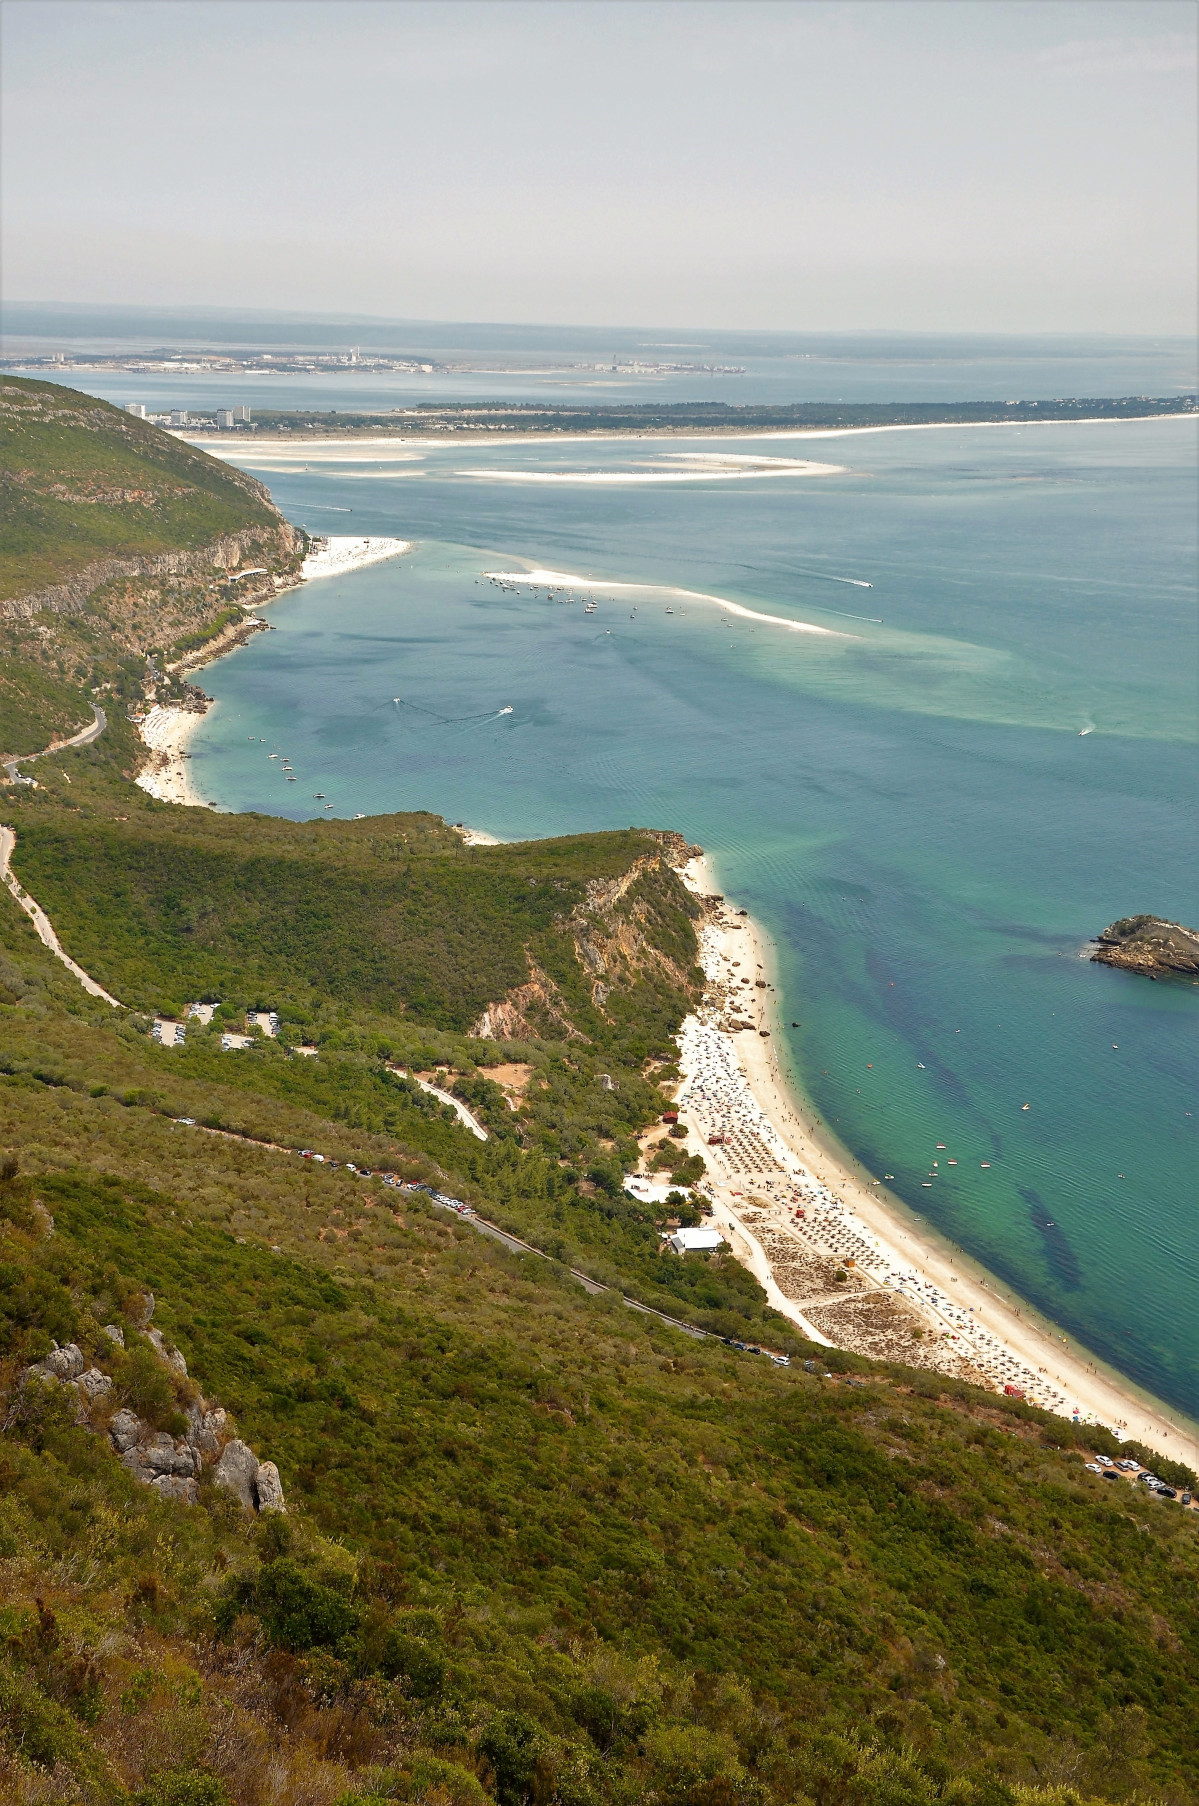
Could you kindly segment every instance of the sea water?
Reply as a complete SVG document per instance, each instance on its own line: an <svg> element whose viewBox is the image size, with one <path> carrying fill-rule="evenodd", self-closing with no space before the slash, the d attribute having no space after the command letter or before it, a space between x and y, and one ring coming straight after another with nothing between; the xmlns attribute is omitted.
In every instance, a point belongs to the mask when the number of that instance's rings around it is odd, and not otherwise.
<svg viewBox="0 0 1199 1806"><path fill-rule="evenodd" d="M1007 401L1061 397L1170 396L1197 388L1196 341L1180 337L944 335L900 333L675 332L430 323L348 322L152 316L141 310L89 311L91 337L63 337L87 329L76 313L7 303L4 339L12 354L44 355L65 348L82 354L146 359L146 367L130 371L41 368L35 372L114 400L203 412L243 404L259 409L382 410L442 402L533 402L552 406L659 405L683 402L773 405L807 402ZM309 374L265 367L245 371L169 370L164 364L164 348L263 347L275 355L360 345L368 364L333 366ZM424 362L427 369L380 371L368 368L371 350Z"/></svg>
<svg viewBox="0 0 1199 1806"><path fill-rule="evenodd" d="M288 516L319 532L393 534L415 542L404 558L284 595L269 611L273 628L203 674L216 703L193 743L193 775L220 808L309 816L426 808L508 839L639 824L675 828L710 851L723 890L765 924L776 950L784 1065L830 1131L900 1198L1109 1363L1180 1409L1199 1414L1199 1212L1194 1178L1197 987L1107 970L1085 958L1086 942L1116 917L1142 911L1195 920L1195 423L1167 422L894 432L790 441L621 442L421 448L413 459L314 466L260 448L246 456ZM693 450L816 459L840 471L661 482ZM485 573L536 569L588 579L571 591L495 584ZM807 634L726 609L721 602L824 630ZM286 754L299 780L289 785L271 752Z"/></svg>

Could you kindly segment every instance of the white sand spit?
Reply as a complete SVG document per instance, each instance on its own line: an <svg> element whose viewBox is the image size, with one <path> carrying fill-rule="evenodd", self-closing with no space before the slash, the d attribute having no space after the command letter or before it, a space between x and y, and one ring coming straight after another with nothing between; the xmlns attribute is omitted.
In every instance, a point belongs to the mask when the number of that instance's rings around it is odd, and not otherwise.
<svg viewBox="0 0 1199 1806"><path fill-rule="evenodd" d="M672 453L655 462L652 467L605 470L588 469L562 470L471 468L459 470L456 475L473 478L520 483L604 485L726 481L785 476L809 477L843 473L846 467L800 459L725 453Z"/></svg>
<svg viewBox="0 0 1199 1806"><path fill-rule="evenodd" d="M499 585L523 585L577 590L600 595L637 592L718 605L723 611L741 618L761 622L779 629L834 639L853 640L861 636L751 609L716 595L668 586L619 582L542 569L525 571L485 571L484 576Z"/></svg>
<svg viewBox="0 0 1199 1806"><path fill-rule="evenodd" d="M305 559L301 568L302 579L307 580L344 575L354 570L401 555L411 549L411 543L397 538L334 536L326 539L319 549Z"/></svg>

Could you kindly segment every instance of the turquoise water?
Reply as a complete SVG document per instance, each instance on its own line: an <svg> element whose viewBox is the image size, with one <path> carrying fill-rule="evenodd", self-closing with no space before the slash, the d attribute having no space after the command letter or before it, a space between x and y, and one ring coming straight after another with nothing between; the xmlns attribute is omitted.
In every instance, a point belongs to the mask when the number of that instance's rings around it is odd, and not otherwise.
<svg viewBox="0 0 1199 1806"><path fill-rule="evenodd" d="M1113 973L1078 957L1085 940L1117 916L1142 910L1195 920L1195 425L1172 423L893 433L803 442L806 455L848 466L842 474L666 484L514 481L499 474L667 469L662 444L445 447L406 464L287 470L256 461L288 516L318 531L398 534L417 543L408 557L286 596L270 611L274 627L202 678L217 701L193 747L200 790L225 808L316 815L322 791L341 815L421 806L510 838L637 823L673 826L711 850L724 888L766 924L777 946L790 1067L838 1137L904 1200L1106 1360L1181 1409L1199 1415L1199 1252L1194 1161L1197 988ZM530 567L587 574L598 609L495 588L479 573ZM846 637L799 634L662 586L702 592ZM960 1164L923 1189L937 1142ZM794 444L739 441L724 449L788 456ZM300 781L286 786L274 750L289 755ZM608 593L600 579L648 587Z"/></svg>

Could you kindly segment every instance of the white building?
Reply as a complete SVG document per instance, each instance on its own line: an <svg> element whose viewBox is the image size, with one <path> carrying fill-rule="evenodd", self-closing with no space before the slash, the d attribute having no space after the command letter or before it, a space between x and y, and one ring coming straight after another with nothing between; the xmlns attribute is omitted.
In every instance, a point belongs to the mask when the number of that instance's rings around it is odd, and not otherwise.
<svg viewBox="0 0 1199 1806"><path fill-rule="evenodd" d="M127 403L124 410L137 418L144 419L148 416L145 405L140 403Z"/></svg>
<svg viewBox="0 0 1199 1806"><path fill-rule="evenodd" d="M218 410L216 418L218 427L228 429L232 429L235 423L235 415L234 411L230 409Z"/></svg>
<svg viewBox="0 0 1199 1806"><path fill-rule="evenodd" d="M190 417L187 410L172 410L169 416L169 425L174 428L185 427L190 424Z"/></svg>
<svg viewBox="0 0 1199 1806"><path fill-rule="evenodd" d="M251 410L248 405L242 404L233 409L234 420L244 423L250 423L251 417Z"/></svg>
<svg viewBox="0 0 1199 1806"><path fill-rule="evenodd" d="M669 1237L669 1244L677 1253L698 1252L712 1252L724 1246L724 1239L716 1229L703 1227L693 1227L676 1229Z"/></svg>

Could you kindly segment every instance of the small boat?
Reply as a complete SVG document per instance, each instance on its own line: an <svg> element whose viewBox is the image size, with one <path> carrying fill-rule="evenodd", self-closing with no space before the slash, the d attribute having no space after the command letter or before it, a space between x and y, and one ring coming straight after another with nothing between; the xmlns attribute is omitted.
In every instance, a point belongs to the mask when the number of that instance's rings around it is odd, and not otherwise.
<svg viewBox="0 0 1199 1806"><path fill-rule="evenodd" d="M289 775L286 780L290 782L299 781L293 776Z"/></svg>

